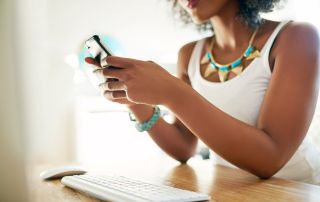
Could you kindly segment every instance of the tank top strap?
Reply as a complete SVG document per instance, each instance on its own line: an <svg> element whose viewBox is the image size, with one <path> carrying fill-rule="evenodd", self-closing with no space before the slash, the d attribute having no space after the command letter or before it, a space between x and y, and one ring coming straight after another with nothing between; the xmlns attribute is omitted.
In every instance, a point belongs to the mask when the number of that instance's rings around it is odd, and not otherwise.
<svg viewBox="0 0 320 202"><path fill-rule="evenodd" d="M205 38L203 38L196 42L196 43L193 49L191 56L189 60L188 69L188 76L192 84L192 80L195 76L197 71L197 65L199 62L200 57L201 55L201 51L203 47L205 42Z"/></svg>
<svg viewBox="0 0 320 202"><path fill-rule="evenodd" d="M271 72L269 62L269 56L271 48L273 45L278 35L285 26L286 25L293 20L287 20L279 23L273 32L268 39L261 51L262 58L264 67L267 68L268 73L271 74Z"/></svg>

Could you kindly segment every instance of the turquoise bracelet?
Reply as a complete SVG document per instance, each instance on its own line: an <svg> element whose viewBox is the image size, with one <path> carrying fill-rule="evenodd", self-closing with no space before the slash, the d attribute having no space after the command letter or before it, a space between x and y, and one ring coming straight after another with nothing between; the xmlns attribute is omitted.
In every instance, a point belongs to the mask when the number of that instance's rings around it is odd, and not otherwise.
<svg viewBox="0 0 320 202"><path fill-rule="evenodd" d="M154 112L151 118L147 121L143 123L141 123L137 122L135 118L133 118L133 116L131 112L129 112L129 116L131 121L135 121L135 126L138 131L141 132L150 130L154 124L158 121L161 116L161 112L159 107L157 106L154 107Z"/></svg>

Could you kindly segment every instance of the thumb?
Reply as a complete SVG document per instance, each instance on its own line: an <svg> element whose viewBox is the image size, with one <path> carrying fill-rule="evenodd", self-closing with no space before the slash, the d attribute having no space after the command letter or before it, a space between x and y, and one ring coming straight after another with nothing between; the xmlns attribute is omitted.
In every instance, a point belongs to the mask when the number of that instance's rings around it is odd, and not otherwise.
<svg viewBox="0 0 320 202"><path fill-rule="evenodd" d="M95 59L90 57L86 57L85 60L86 63L100 67L101 67L99 63L97 63Z"/></svg>

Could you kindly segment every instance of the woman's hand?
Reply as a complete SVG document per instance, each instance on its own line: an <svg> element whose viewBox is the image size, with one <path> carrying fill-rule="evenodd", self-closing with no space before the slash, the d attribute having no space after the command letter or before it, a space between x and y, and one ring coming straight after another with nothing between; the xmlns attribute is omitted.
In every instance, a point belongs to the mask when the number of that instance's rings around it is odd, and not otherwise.
<svg viewBox="0 0 320 202"><path fill-rule="evenodd" d="M112 102L113 102L126 105L129 107L136 105L136 104L130 101L126 98L118 98L110 96L110 93L113 92L108 90L105 88L105 84L104 82L102 86L102 84L99 86L102 93L106 99ZM85 58L85 61L89 64L94 65L100 68L102 68L100 64L96 62L93 58L87 57L89 58ZM124 92L119 91L112 91L117 94L121 94L125 92L123 91ZM112 81L112 79L108 78L107 77L107 82ZM93 72L95 72L94 69Z"/></svg>
<svg viewBox="0 0 320 202"><path fill-rule="evenodd" d="M172 97L175 88L180 81L180 80L173 76L156 63L149 61L144 61L132 59L113 56L109 56L106 60L107 64L113 66L117 67L120 69L105 68L100 70L96 70L95 73L102 74L107 78L117 78L119 81L111 81L109 80L100 86L105 90L105 96L109 99L126 99L133 103L154 105L161 104L165 105Z"/></svg>

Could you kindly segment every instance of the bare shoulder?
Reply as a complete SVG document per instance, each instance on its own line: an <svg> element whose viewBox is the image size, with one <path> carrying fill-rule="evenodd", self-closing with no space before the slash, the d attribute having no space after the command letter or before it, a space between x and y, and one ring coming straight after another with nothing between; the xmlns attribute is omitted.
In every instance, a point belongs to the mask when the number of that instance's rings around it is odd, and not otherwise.
<svg viewBox="0 0 320 202"><path fill-rule="evenodd" d="M188 43L182 46L179 51L178 55L177 70L177 76L185 81L186 81L187 78L184 78L187 76L187 72L188 66L192 53L193 50L197 42L198 41L195 41Z"/></svg>
<svg viewBox="0 0 320 202"><path fill-rule="evenodd" d="M312 36L314 40L319 38L318 32L317 28L313 25L309 23L305 22L291 22L291 24L290 22L284 31L283 30L283 35L289 37L303 37L304 35L307 36Z"/></svg>
<svg viewBox="0 0 320 202"><path fill-rule="evenodd" d="M320 46L319 39L319 34L317 28L312 25L308 23L302 23L294 22L287 25L282 31L278 38L277 46L277 51L275 56L274 71L274 81L279 81L279 85L287 82L292 87L298 84L295 88L301 87L305 89L315 89L317 81L319 78L319 56L320 52L319 50Z"/></svg>
<svg viewBox="0 0 320 202"><path fill-rule="evenodd" d="M295 55L295 53L299 52L304 55L307 55L311 57L318 57L319 53L319 33L316 27L311 24L307 23L297 22L292 22L284 29L280 35L278 40L278 44L279 54L286 52L288 56L292 54L293 55Z"/></svg>
<svg viewBox="0 0 320 202"><path fill-rule="evenodd" d="M193 41L191 42L190 42L182 46L179 51L179 54L190 54L190 56L195 45L198 41Z"/></svg>

